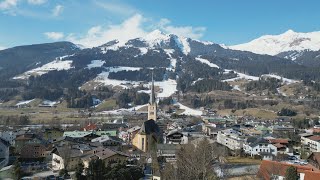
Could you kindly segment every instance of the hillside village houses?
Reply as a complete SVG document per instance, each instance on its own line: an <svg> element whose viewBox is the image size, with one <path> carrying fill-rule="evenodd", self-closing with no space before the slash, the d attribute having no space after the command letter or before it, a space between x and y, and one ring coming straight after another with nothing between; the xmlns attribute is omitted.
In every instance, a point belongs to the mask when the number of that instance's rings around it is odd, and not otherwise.
<svg viewBox="0 0 320 180"><path fill-rule="evenodd" d="M41 129L33 128L28 128L22 131L0 131L0 161L0 168L14 163L9 161L10 157L16 156L26 164L24 170L32 173L44 169L51 169L56 172L66 169L73 172L79 163L83 163L84 167L88 167L91 160L100 159L107 165L114 165L118 163L130 163L145 159L144 167L151 167L151 151L163 163L175 164L177 160L177 154L181 147L195 144L204 138L208 138L210 143L215 143L214 146L223 147L227 156L239 156L250 159L263 159L258 173L259 177L270 177L264 172L271 171L269 166L278 166L283 169L293 164L299 168L299 172L305 179L317 173L320 166L320 140L319 136L301 129L296 129L287 122L275 120L269 121L257 120L251 117L219 116L212 110L206 110L211 113L197 117L198 121L193 118L186 116L174 118L169 116L164 118L159 110L153 81L151 87L151 94L146 113L138 114L131 113L132 118L136 116L135 121L131 121L130 117L126 120L120 119L119 121L99 123L91 121L81 126L76 125L67 128L55 127L46 127ZM279 172L274 172L280 180L283 175L283 171ZM301 159L302 150L306 151L305 160ZM27 164L26 161L38 162L42 164ZM287 138L297 134L297 140ZM11 146L14 152L8 152ZM303 132L298 137L297 132Z"/></svg>

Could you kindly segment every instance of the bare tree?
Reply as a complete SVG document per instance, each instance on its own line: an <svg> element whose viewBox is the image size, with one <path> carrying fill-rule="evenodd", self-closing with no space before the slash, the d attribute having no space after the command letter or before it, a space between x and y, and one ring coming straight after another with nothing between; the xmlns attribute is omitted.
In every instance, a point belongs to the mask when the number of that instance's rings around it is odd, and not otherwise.
<svg viewBox="0 0 320 180"><path fill-rule="evenodd" d="M59 154L60 156L63 160L63 169L67 170L69 166L71 158L71 145L64 145L63 147L59 148Z"/></svg>
<svg viewBox="0 0 320 180"><path fill-rule="evenodd" d="M212 147L208 140L206 138L194 145L189 144L184 146L178 151L177 156L177 179L184 179L189 180L187 179L202 180L207 180L216 179L216 176L213 170L213 166L212 166L216 156L213 154Z"/></svg>

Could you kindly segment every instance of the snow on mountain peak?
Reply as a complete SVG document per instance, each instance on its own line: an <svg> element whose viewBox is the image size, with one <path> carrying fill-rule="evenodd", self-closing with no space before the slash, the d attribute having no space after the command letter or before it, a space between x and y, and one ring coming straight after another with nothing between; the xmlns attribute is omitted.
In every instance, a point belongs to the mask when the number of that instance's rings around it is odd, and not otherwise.
<svg viewBox="0 0 320 180"><path fill-rule="evenodd" d="M293 31L295 30L290 29L288 30L281 35L290 35L297 34L297 32Z"/></svg>
<svg viewBox="0 0 320 180"><path fill-rule="evenodd" d="M282 52L293 51L300 51L307 50L316 51L320 49L320 31L317 32L303 33L296 32L290 29L289 30L279 35L265 35L251 41L247 43L231 46L229 46L230 49L239 50L249 51L254 53L261 54L276 55Z"/></svg>
<svg viewBox="0 0 320 180"><path fill-rule="evenodd" d="M142 39L146 41L150 46L154 46L159 45L165 41L168 41L170 37L170 36L165 34L159 30L155 30L151 32L144 37L140 39Z"/></svg>

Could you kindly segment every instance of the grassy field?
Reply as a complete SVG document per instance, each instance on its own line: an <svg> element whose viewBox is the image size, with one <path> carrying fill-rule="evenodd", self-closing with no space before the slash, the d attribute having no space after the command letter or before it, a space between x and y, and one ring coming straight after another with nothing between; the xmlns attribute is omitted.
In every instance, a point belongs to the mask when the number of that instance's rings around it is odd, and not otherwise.
<svg viewBox="0 0 320 180"><path fill-rule="evenodd" d="M272 119L277 117L276 113L272 111L264 109L252 108L247 108L249 109L237 110L233 113L232 114L232 109L228 109L218 110L218 114L223 115L234 115L241 116L250 115L258 118L267 119Z"/></svg>
<svg viewBox="0 0 320 180"><path fill-rule="evenodd" d="M261 160L249 158L239 157L227 157L227 159L226 157L227 163L238 164L260 164L261 162Z"/></svg>
<svg viewBox="0 0 320 180"><path fill-rule="evenodd" d="M4 179L14 179L13 173L11 169L3 171L0 172L0 178L1 180Z"/></svg>
<svg viewBox="0 0 320 180"><path fill-rule="evenodd" d="M113 99L109 99L111 100L104 101L94 110L97 111L104 111L111 110L117 107L116 102L117 101Z"/></svg>

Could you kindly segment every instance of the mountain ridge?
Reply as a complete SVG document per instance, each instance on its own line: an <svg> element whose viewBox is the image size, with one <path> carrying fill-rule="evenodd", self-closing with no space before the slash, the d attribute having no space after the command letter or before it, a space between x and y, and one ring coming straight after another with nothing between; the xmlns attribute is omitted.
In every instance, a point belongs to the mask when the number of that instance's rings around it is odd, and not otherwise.
<svg viewBox="0 0 320 180"><path fill-rule="evenodd" d="M274 56L278 54L290 51L301 51L308 50L315 51L320 50L320 31L309 32L307 33L296 32L290 29L285 32L281 34L277 35L264 35L250 41L246 43L236 45L228 46L231 49L237 50L248 51L258 54L266 54Z"/></svg>

